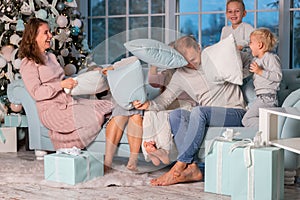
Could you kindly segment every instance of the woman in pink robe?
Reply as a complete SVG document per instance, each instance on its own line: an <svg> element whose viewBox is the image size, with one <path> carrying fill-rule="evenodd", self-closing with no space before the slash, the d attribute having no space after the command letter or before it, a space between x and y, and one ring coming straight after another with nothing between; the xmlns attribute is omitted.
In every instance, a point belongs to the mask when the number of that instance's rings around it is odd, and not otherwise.
<svg viewBox="0 0 300 200"><path fill-rule="evenodd" d="M49 134L55 149L62 148L70 148L74 146L81 149L89 145L96 137L99 132L104 121L105 115L111 112L113 104L109 101L105 100L74 99L69 95L64 92L64 88L73 89L78 83L71 78L64 79L64 71L58 62L55 55L46 51L50 47L50 43L52 36L46 21L37 18L33 18L27 23L19 49L19 55L22 60L20 72L26 88L36 102L40 119L44 126L49 129Z"/></svg>

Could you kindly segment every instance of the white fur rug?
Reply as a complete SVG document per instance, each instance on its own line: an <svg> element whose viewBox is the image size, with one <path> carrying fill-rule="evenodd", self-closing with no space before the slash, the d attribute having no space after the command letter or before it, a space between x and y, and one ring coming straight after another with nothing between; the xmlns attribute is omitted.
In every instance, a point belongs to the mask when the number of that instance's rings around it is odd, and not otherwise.
<svg viewBox="0 0 300 200"><path fill-rule="evenodd" d="M126 169L127 158L117 158L114 160L113 169L110 173L105 175L86 182L76 184L75 186L57 182L45 180L44 177L44 162L35 159L33 152L31 153L17 152L19 153L7 153L1 155L0 179L2 183L10 184L15 183L22 184L35 184L52 187L59 187L86 188L95 188L113 186L139 186L148 185L151 179L158 176L164 172L163 166L161 167L156 167L151 164L146 162L140 161L138 167L139 171L138 173L134 173Z"/></svg>

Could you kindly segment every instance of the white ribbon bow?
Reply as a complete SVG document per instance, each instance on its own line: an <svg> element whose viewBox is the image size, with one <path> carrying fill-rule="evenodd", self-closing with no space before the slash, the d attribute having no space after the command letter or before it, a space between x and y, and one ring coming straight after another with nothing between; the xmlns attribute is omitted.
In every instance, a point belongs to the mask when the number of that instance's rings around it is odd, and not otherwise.
<svg viewBox="0 0 300 200"><path fill-rule="evenodd" d="M245 147L244 154L244 159L245 165L248 169L252 164L252 159L251 152L251 148L256 148L263 147L262 143L261 132L262 131L257 132L253 140L249 139L249 138L241 140L243 141L238 141L231 146L230 151L231 152L235 150L236 148L241 147Z"/></svg>
<svg viewBox="0 0 300 200"><path fill-rule="evenodd" d="M206 152L206 156L207 155L212 151L213 145L215 141L233 141L234 137L240 134L241 133L237 132L234 133L233 129L227 128L225 132L222 133L222 136L215 137L213 140L209 141L208 147Z"/></svg>
<svg viewBox="0 0 300 200"><path fill-rule="evenodd" d="M77 156L81 154L81 149L78 148L74 146L75 147L69 148L61 148L56 151L57 154L67 154L75 156Z"/></svg>

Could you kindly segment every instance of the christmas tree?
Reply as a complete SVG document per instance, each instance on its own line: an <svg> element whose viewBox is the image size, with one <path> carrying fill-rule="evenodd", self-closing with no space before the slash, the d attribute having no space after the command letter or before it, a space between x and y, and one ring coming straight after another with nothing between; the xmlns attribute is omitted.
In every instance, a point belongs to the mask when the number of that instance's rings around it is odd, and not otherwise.
<svg viewBox="0 0 300 200"><path fill-rule="evenodd" d="M0 98L6 95L7 84L16 79L21 78L18 72L19 70L21 60L17 57L18 49L26 23L31 17L37 17L45 20L49 23L53 36L53 44L51 50L57 57L59 62L65 71L66 75L70 76L85 68L86 59L90 51L83 29L83 18L77 8L77 4L75 0L0 0L0 46L1 50L0 55Z"/></svg>

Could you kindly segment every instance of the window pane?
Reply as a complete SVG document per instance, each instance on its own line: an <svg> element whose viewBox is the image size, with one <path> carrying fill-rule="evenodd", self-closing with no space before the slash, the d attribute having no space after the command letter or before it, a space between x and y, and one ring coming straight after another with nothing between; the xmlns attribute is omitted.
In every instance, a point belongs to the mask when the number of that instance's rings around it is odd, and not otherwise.
<svg viewBox="0 0 300 200"><path fill-rule="evenodd" d="M291 6L293 6L293 8L300 8L300 0L291 0L292 4L291 2Z"/></svg>
<svg viewBox="0 0 300 200"><path fill-rule="evenodd" d="M90 9L88 10L89 14L89 16L105 16L105 7L106 5L105 0L90 0L89 3L89 7Z"/></svg>
<svg viewBox="0 0 300 200"><path fill-rule="evenodd" d="M142 38L148 38L148 18L146 17L132 17L130 18L129 19L129 26L130 31L129 34L129 38L130 40Z"/></svg>
<svg viewBox="0 0 300 200"><path fill-rule="evenodd" d="M109 7L108 11L109 15L122 15L126 14L126 0L111 0L109 1L108 2L108 9Z"/></svg>
<svg viewBox="0 0 300 200"><path fill-rule="evenodd" d="M202 47L205 47L216 43L220 40L220 36L222 28L223 27L225 22L224 18L225 18L224 14L206 14L202 15L202 26L203 24L202 31L202 39L201 43Z"/></svg>
<svg viewBox="0 0 300 200"><path fill-rule="evenodd" d="M247 23L253 26L254 28L254 13L252 12L247 12L246 16L243 18L243 22Z"/></svg>
<svg viewBox="0 0 300 200"><path fill-rule="evenodd" d="M245 9L248 10L254 10L254 2L256 1L250 0L245 0L243 1L245 5Z"/></svg>
<svg viewBox="0 0 300 200"><path fill-rule="evenodd" d="M298 11L296 11L292 13L292 18L291 20L293 21L292 28L291 41L292 39L291 50L291 54L292 56L291 61L292 59L292 64L293 68L300 68L300 53L299 49L300 43L300 12Z"/></svg>
<svg viewBox="0 0 300 200"><path fill-rule="evenodd" d="M197 38L198 38L198 28L199 30L198 23L198 15L181 15L183 16L179 16L180 32L185 34L186 35L192 35Z"/></svg>
<svg viewBox="0 0 300 200"><path fill-rule="evenodd" d="M148 0L129 0L129 13L132 14L147 14L148 12Z"/></svg>
<svg viewBox="0 0 300 200"><path fill-rule="evenodd" d="M279 1L275 0L258 0L258 8L259 10L268 9L278 9L279 3Z"/></svg>
<svg viewBox="0 0 300 200"><path fill-rule="evenodd" d="M126 30L126 21L125 17L123 18L110 18L108 22L109 23L108 26L108 36L110 37L114 35L122 32Z"/></svg>
<svg viewBox="0 0 300 200"><path fill-rule="evenodd" d="M226 1L222 0L221 1L219 0L211 0L209 1L202 1L202 9L204 12L207 11L225 11L226 7Z"/></svg>
<svg viewBox="0 0 300 200"><path fill-rule="evenodd" d="M152 1L151 6L151 12L152 14L157 13L165 13L165 0L152 0L151 3Z"/></svg>
<svg viewBox="0 0 300 200"><path fill-rule="evenodd" d="M108 63L113 63L117 61L121 60L121 59L126 57L126 50L123 44L126 42L126 36L125 32L122 32L118 34L113 36L108 39Z"/></svg>
<svg viewBox="0 0 300 200"><path fill-rule="evenodd" d="M91 26L91 28L89 34L92 42L91 47L93 48L105 40L105 20L103 19L91 19L90 18L89 23Z"/></svg>
<svg viewBox="0 0 300 200"><path fill-rule="evenodd" d="M278 36L279 17L279 13L277 12L259 12L258 15L258 22L257 27L264 27L269 28L272 32Z"/></svg>
<svg viewBox="0 0 300 200"><path fill-rule="evenodd" d="M179 0L179 12L198 12L199 10L199 1L197 0Z"/></svg>
<svg viewBox="0 0 300 200"><path fill-rule="evenodd" d="M151 38L154 39L161 41L164 41L165 37L165 28L164 30L165 24L165 17L152 17L151 20Z"/></svg>

